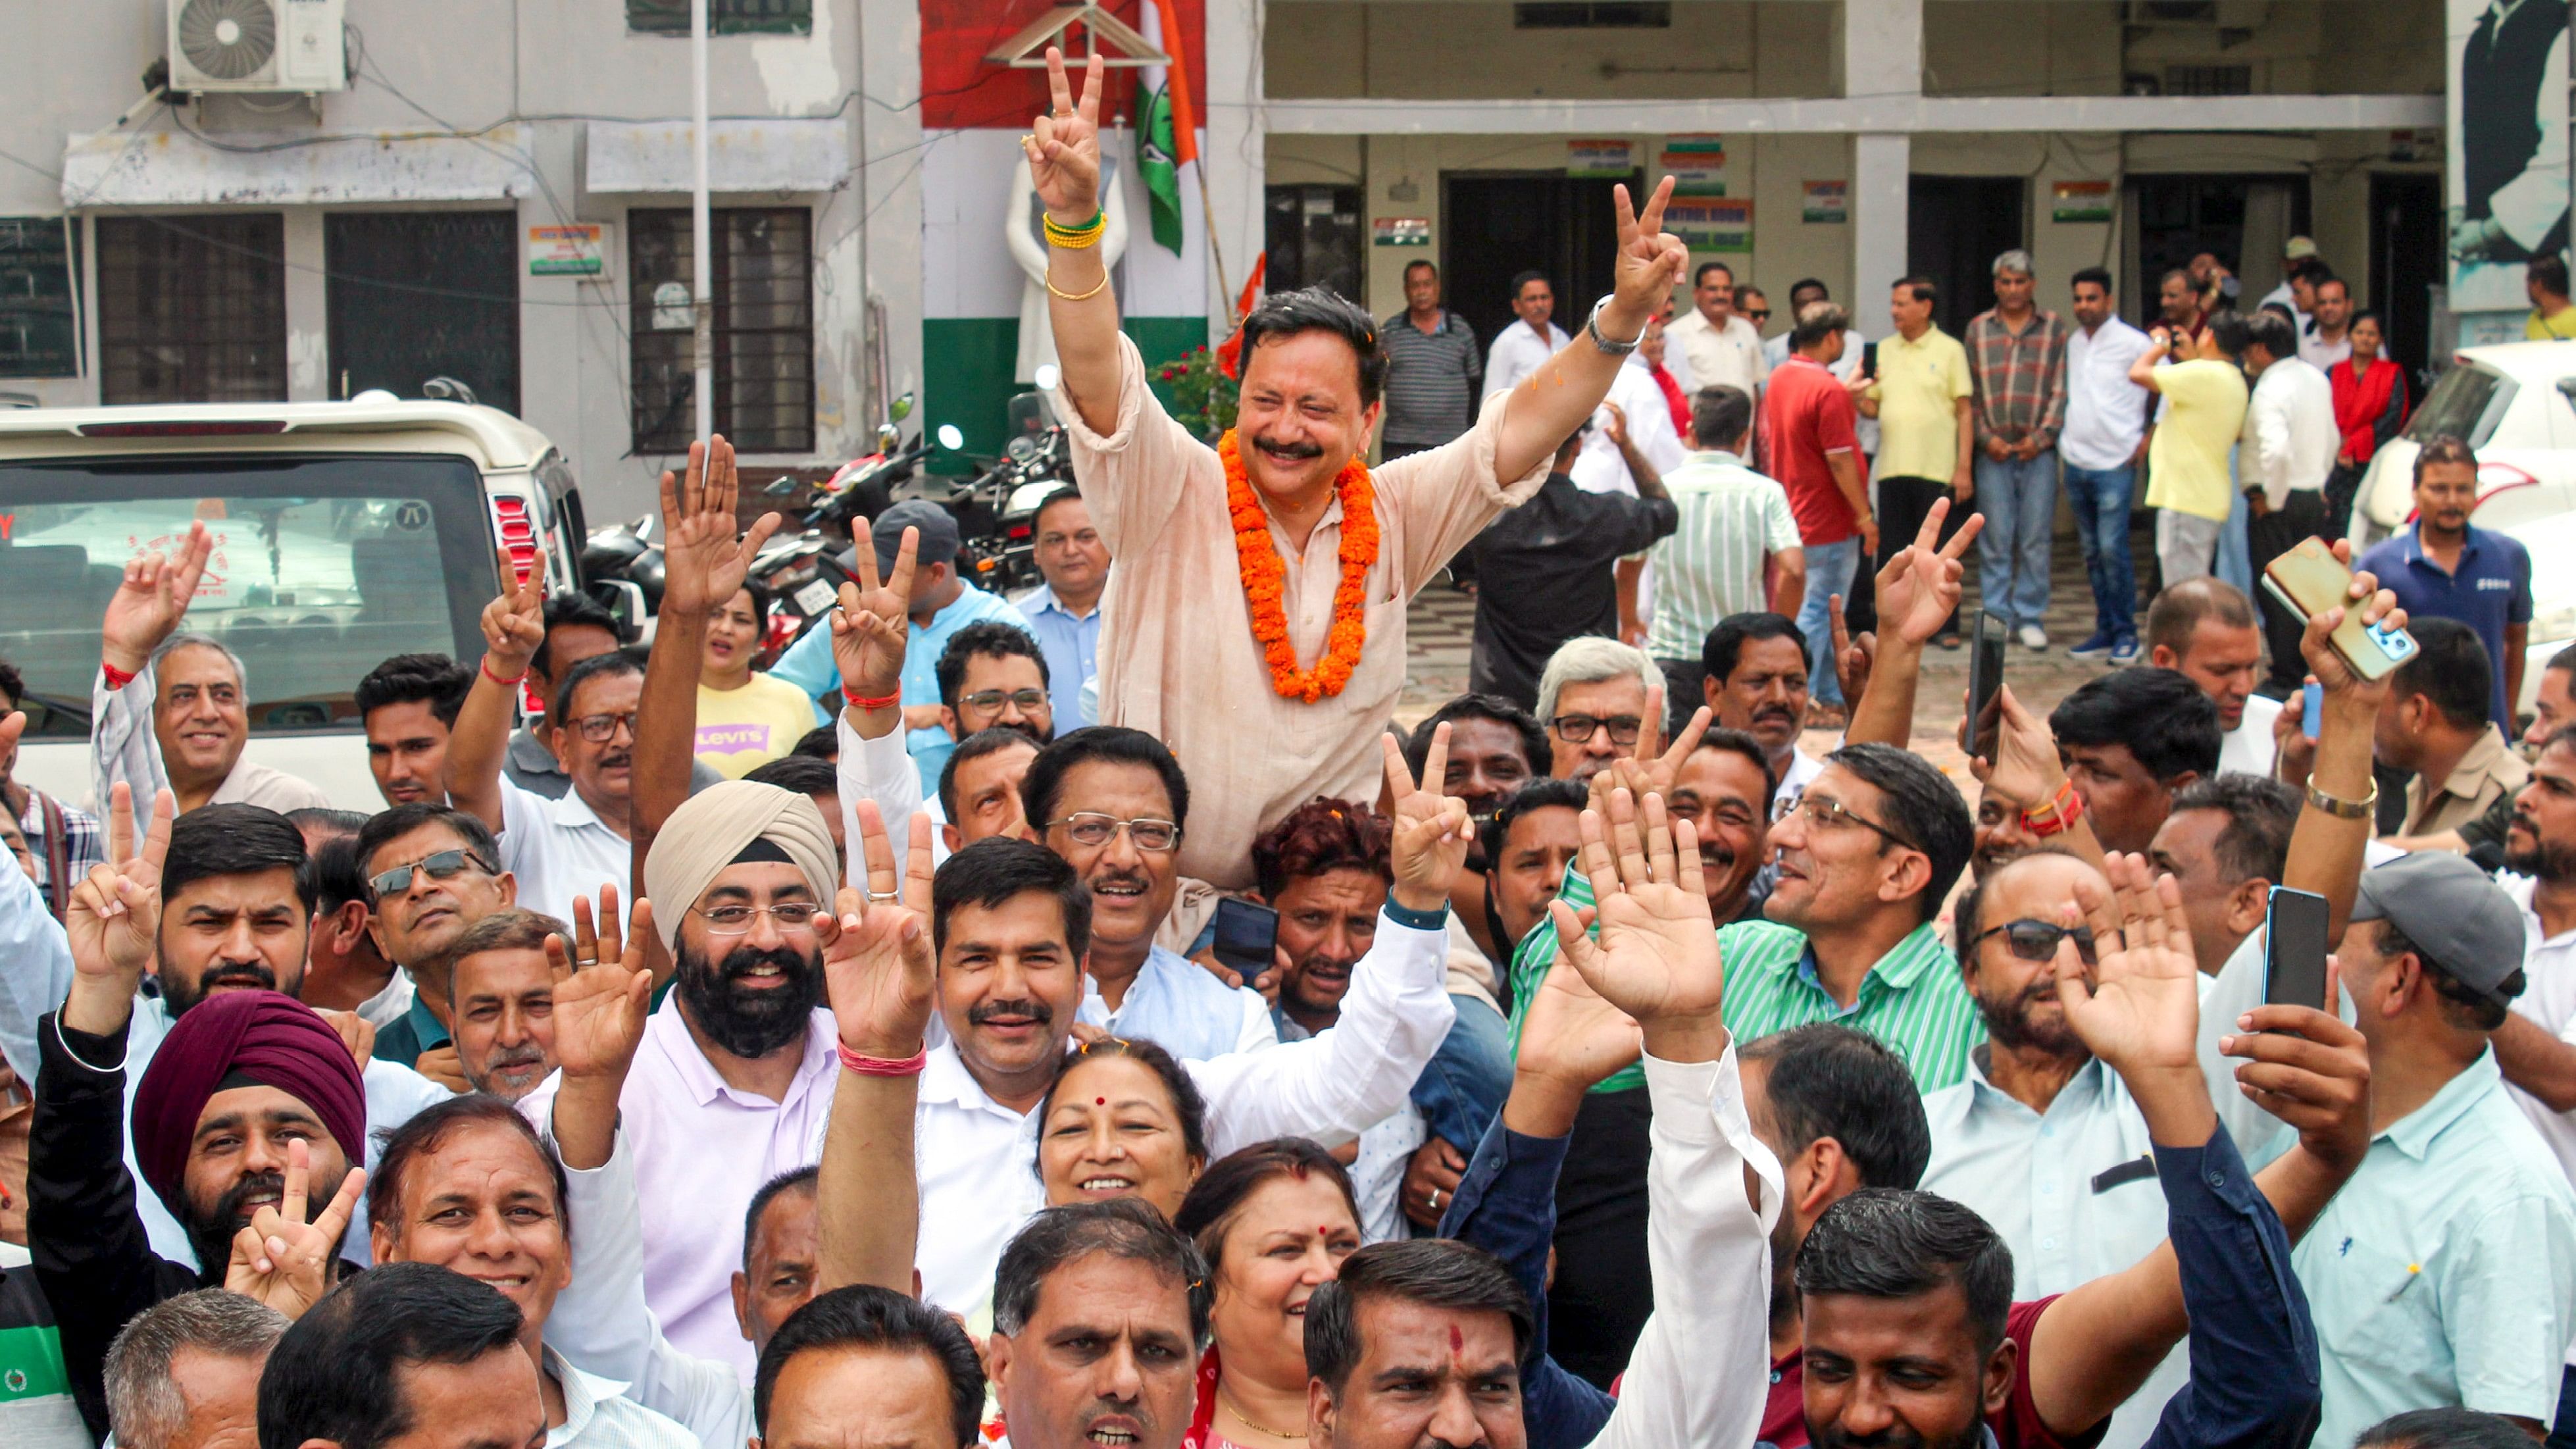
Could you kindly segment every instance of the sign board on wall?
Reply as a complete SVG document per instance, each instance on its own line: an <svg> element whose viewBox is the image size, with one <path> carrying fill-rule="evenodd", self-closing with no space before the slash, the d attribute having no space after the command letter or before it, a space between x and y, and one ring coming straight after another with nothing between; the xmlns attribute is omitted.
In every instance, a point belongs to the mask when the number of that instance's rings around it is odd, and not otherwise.
<svg viewBox="0 0 2576 1449"><path fill-rule="evenodd" d="M1721 174L1727 159L1722 137L1714 134L1668 135L1657 157L1660 169L1674 179L1676 196L1725 196L1726 190Z"/></svg>
<svg viewBox="0 0 2576 1449"><path fill-rule="evenodd" d="M1751 250L1752 201L1748 199L1674 196L1667 204L1664 226L1694 252L1745 252Z"/></svg>
<svg viewBox="0 0 2576 1449"><path fill-rule="evenodd" d="M1589 138L1566 141L1566 175L1575 178L1602 178L1625 179L1633 173L1632 144L1627 138Z"/></svg>
<svg viewBox="0 0 2576 1449"><path fill-rule="evenodd" d="M1430 244L1431 224L1429 218L1393 217L1377 217L1372 220L1373 241L1375 246L1390 247L1426 247Z"/></svg>
<svg viewBox="0 0 2576 1449"><path fill-rule="evenodd" d="M2059 223L2105 223L2111 219L2111 184L2107 181L2059 181L2052 184L2052 221Z"/></svg>
<svg viewBox="0 0 2576 1449"><path fill-rule="evenodd" d="M2565 252L2569 237L2569 184L2565 150L2541 140L2567 134L2568 24L2566 7L2525 4L2508 7L2481 0L2445 0L2445 29L2447 56L2445 202L2450 227L2448 307L2457 316L2493 311L2527 312L2525 265L2533 255Z"/></svg>
<svg viewBox="0 0 2576 1449"><path fill-rule="evenodd" d="M1807 180L1802 183L1802 222L1814 224L1845 224L1849 221L1848 200L1848 181L1841 179Z"/></svg>
<svg viewBox="0 0 2576 1449"><path fill-rule="evenodd" d="M78 292L73 267L74 252L68 227L61 216L0 217L0 378L72 377L80 374L80 332L75 304Z"/></svg>
<svg viewBox="0 0 2576 1449"><path fill-rule="evenodd" d="M580 223L563 225L544 225L527 227L528 275L533 276L570 276L589 279L605 279L607 271L604 223Z"/></svg>

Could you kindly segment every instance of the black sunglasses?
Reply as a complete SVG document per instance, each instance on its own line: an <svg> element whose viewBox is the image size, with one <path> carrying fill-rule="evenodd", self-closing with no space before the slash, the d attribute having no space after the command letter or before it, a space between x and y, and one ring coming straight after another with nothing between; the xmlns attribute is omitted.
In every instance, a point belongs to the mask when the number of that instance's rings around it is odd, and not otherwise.
<svg viewBox="0 0 2576 1449"><path fill-rule="evenodd" d="M1972 947L1990 936L2005 935L2008 950L2017 958L2031 962L2046 962L2054 959L2060 941L2071 936L2075 942L2079 959L2086 965L2095 965L2095 938L2090 926L2067 927L2034 919L2020 919L1982 931L1971 943Z"/></svg>
<svg viewBox="0 0 2576 1449"><path fill-rule="evenodd" d="M427 874L432 881L443 881L454 878L469 867L492 874L492 870L467 850L459 848L436 852L419 861L383 871L370 878L369 885L378 898L409 890L415 870Z"/></svg>

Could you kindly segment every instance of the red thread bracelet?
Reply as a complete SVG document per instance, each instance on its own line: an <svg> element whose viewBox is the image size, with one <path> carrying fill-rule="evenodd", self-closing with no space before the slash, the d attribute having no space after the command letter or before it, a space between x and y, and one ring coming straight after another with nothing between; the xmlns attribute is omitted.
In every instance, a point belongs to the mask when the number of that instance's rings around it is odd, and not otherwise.
<svg viewBox="0 0 2576 1449"><path fill-rule="evenodd" d="M927 1045L910 1057L898 1059L873 1057L854 1052L845 1045L836 1042L835 1047L840 1063L845 1070L864 1076L883 1077L898 1077L918 1075L927 1066Z"/></svg>
<svg viewBox="0 0 2576 1449"><path fill-rule="evenodd" d="M895 707L900 703L901 696L900 692L881 697L863 697L845 688L843 692L846 700L851 707L864 711L870 711Z"/></svg>
<svg viewBox="0 0 2576 1449"><path fill-rule="evenodd" d="M485 677L506 688L515 688L525 679L525 668L520 677L504 679L491 671L487 657L478 664L479 670Z"/></svg>
<svg viewBox="0 0 2576 1449"><path fill-rule="evenodd" d="M123 670L102 659L101 664L102 673L110 689L114 690L121 689L137 677L136 672Z"/></svg>

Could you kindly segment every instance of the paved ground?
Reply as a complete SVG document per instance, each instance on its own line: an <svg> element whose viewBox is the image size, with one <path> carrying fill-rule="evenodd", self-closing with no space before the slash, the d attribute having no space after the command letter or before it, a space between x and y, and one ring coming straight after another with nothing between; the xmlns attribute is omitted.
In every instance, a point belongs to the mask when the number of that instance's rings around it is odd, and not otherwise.
<svg viewBox="0 0 2576 1449"><path fill-rule="evenodd" d="M2078 546L2070 525L2059 534L2053 548L2051 601L2045 624L2051 647L2037 653L2012 644L2007 661L2007 678L2019 699L2043 715L2067 694L2109 666L2070 659L2063 650L2091 633L2094 612ZM1397 712L1400 721L1411 725L1466 689L1474 600L1441 583L1419 594L1409 613L1408 678ZM1915 751L1938 765L1973 796L1975 789L1955 740L1967 672L1967 650L1945 651L1928 650L1913 744ZM1972 547L1967 560L1966 604L1975 607L1979 561ZM2140 527L2133 540L2138 560L2152 565L2152 529ZM1807 743L1811 753L1830 748L1835 736L1812 731Z"/></svg>

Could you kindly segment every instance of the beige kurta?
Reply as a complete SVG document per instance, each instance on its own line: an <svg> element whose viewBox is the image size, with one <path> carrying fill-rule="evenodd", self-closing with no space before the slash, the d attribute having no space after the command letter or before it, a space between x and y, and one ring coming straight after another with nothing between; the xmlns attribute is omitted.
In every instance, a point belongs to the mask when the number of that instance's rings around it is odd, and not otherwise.
<svg viewBox="0 0 2576 1449"><path fill-rule="evenodd" d="M1099 720L1153 733L1175 752L1190 783L1191 803L1178 863L1180 873L1231 889L1251 885L1250 845L1262 827L1316 795L1372 802L1383 775L1379 743L1406 676L1406 601L1494 516L1533 494L1546 475L1546 458L1508 485L1495 477L1495 452L1511 394L1493 398L1476 427L1447 445L1388 463L1373 472L1382 547L1368 580L1366 649L1342 694L1310 704L1278 695L1249 623L1218 455L1170 418L1147 386L1140 354L1123 335L1115 431L1104 437L1089 430L1061 390L1054 401L1070 435L1076 479L1114 563L1104 600L1099 654ZM1274 524L1272 538L1286 566L1284 607L1298 660L1311 668L1325 641L1340 570L1341 508L1333 502L1300 556Z"/></svg>

